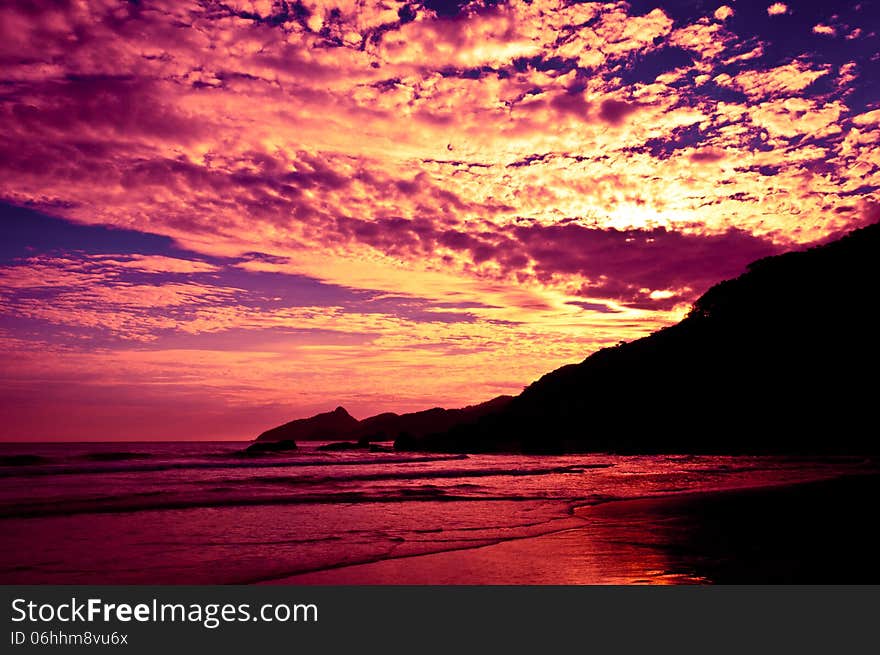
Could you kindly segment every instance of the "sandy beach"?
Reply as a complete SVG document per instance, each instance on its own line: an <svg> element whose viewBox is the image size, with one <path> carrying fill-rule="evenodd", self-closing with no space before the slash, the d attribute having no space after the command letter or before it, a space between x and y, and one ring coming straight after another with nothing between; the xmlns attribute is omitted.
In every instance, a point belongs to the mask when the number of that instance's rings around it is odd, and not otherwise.
<svg viewBox="0 0 880 655"><path fill-rule="evenodd" d="M284 584L592 584L783 583L795 584L878 583L880 571L876 561L875 519L869 512L880 495L880 475L853 475L825 481L730 491L686 494L613 502L579 509L576 513L584 525L544 535L506 541L492 545L311 572L273 581Z"/></svg>

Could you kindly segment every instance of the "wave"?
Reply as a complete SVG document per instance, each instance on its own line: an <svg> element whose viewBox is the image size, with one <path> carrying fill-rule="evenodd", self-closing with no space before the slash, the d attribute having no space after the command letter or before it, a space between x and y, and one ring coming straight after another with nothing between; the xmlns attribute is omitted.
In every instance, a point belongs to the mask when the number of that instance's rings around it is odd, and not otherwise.
<svg viewBox="0 0 880 655"><path fill-rule="evenodd" d="M39 455L31 454L15 454L17 455L0 456L0 466L7 466L11 467L22 466L32 466L47 463L51 461L50 459Z"/></svg>
<svg viewBox="0 0 880 655"><path fill-rule="evenodd" d="M146 453L120 451L122 452L101 452L89 453L81 456L80 459L98 462L108 462L149 459L154 456Z"/></svg>
<svg viewBox="0 0 880 655"><path fill-rule="evenodd" d="M57 464L51 460L24 462L11 466L29 466L37 464L55 464L50 467L37 467L7 473L7 477L26 477L56 475L78 475L137 472L153 472L169 470L200 469L252 469L267 468L325 466L354 466L449 461L467 459L468 455L408 456L376 457L363 454L359 459L333 459L332 457L303 459L242 460L237 458L230 461L170 461L150 463L139 463L135 461L126 466L99 466L109 460L95 461L96 466L84 466ZM20 455L8 456L12 459L24 457ZM110 464L118 460L109 459Z"/></svg>
<svg viewBox="0 0 880 655"><path fill-rule="evenodd" d="M403 560L430 555L476 549L508 542L565 532L582 527L585 523L583 518L571 515L531 523L495 526L507 533L503 536L496 534L466 538L458 537L419 542L421 548L400 554L395 547L379 554L346 559L342 561L324 564L299 566L261 576L238 580L236 584L257 584L261 585L284 584L303 584L297 580L297 576L393 560ZM412 541L402 540L412 547Z"/></svg>
<svg viewBox="0 0 880 655"><path fill-rule="evenodd" d="M399 489L394 492L339 492L277 496L230 496L222 498L201 497L171 498L157 498L162 492L124 497L113 497L32 503L20 503L0 508L0 519L13 519L115 513L257 506L346 504L369 503L433 502L545 502L559 501L570 502L568 498L549 498L543 495L503 495L469 496L450 494L442 488L427 485L420 488Z"/></svg>
<svg viewBox="0 0 880 655"><path fill-rule="evenodd" d="M293 476L287 475L275 476L267 475L250 477L246 479L237 479L211 480L209 484L249 485L254 483L269 484L314 485L333 483L372 481L384 481L426 479L473 478L486 477L523 477L562 474L577 474L596 469L605 469L615 466L611 463L596 463L524 469L517 468L453 469L436 469L421 471L388 471L340 476ZM206 484L206 482L199 481L194 484ZM466 487L472 485L460 485Z"/></svg>

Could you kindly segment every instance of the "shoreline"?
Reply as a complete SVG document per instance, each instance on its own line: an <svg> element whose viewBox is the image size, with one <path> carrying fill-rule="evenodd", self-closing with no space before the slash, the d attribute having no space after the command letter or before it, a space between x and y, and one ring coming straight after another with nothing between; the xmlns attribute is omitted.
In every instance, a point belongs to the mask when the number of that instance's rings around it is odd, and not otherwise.
<svg viewBox="0 0 880 655"><path fill-rule="evenodd" d="M863 473L803 482L624 499L576 507L572 516L582 523L539 535L528 535L489 544L425 554L409 555L303 573L261 582L265 584L339 585L406 584L520 585L525 584L584 584L879 583L880 569L874 560L873 520L868 512L880 498L880 473Z"/></svg>

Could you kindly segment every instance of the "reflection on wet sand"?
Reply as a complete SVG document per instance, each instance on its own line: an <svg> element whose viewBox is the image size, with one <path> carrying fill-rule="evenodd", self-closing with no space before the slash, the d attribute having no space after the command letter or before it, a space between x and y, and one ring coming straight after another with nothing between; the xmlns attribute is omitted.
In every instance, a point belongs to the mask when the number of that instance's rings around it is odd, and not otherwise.
<svg viewBox="0 0 880 655"><path fill-rule="evenodd" d="M577 513L584 525L541 536L523 538L477 548L395 559L293 576L277 582L304 584L655 584L750 583L876 583L880 577L873 553L877 545L872 520L863 511L880 497L880 476L860 475L819 482L710 493L697 493L614 502L580 509Z"/></svg>

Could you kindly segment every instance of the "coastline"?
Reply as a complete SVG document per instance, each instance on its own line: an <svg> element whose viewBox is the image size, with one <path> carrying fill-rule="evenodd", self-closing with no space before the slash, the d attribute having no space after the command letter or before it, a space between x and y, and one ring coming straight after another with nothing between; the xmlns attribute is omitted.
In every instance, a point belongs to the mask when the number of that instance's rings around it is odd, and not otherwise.
<svg viewBox="0 0 880 655"><path fill-rule="evenodd" d="M880 568L874 555L877 548L873 520L868 511L880 497L880 474L873 473L791 484L637 498L581 507L574 513L584 524L541 535L508 540L493 544L423 555L407 556L299 574L266 582L270 584L417 584L511 585L528 584L861 584L880 582Z"/></svg>

